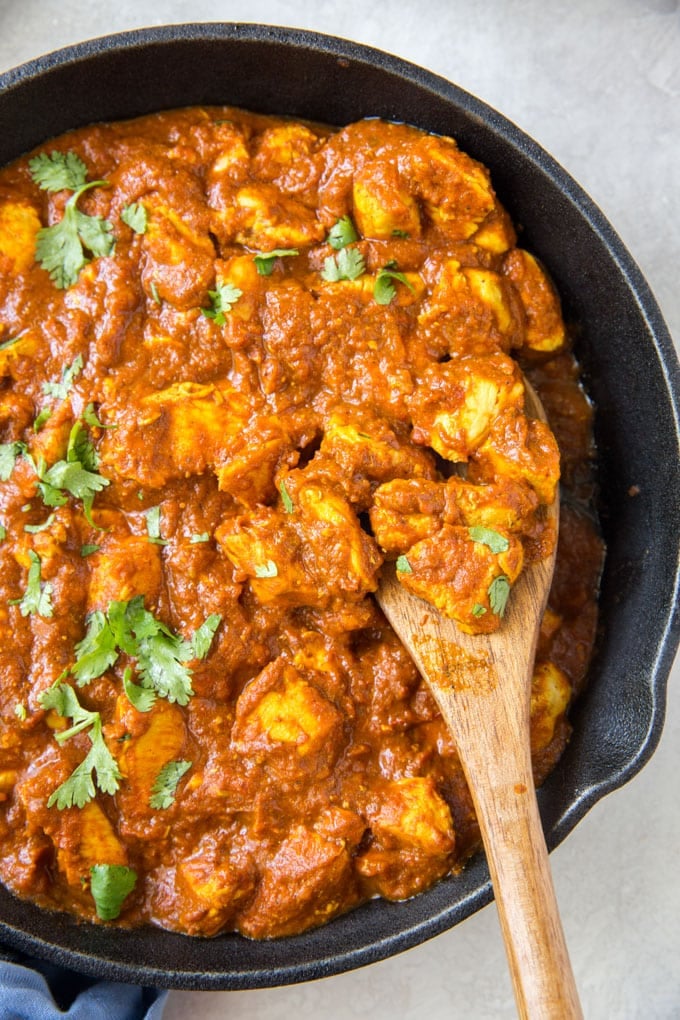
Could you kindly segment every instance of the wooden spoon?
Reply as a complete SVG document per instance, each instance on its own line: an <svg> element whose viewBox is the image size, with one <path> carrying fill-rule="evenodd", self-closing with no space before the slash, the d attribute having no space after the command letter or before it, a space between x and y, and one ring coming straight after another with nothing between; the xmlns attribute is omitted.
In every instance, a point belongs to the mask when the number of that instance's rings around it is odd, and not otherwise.
<svg viewBox="0 0 680 1020"><path fill-rule="evenodd" d="M533 1020L571 1020L582 1015L558 909L532 775L529 730L531 682L538 631L554 571L554 554L526 569L513 588L501 629L488 635L469 635L401 585L393 569L385 568L376 597L385 615L410 654L434 696L456 744L475 807L490 870L519 1016ZM546 420L540 401L526 382L528 413ZM556 525L559 511L557 498L551 511Z"/></svg>

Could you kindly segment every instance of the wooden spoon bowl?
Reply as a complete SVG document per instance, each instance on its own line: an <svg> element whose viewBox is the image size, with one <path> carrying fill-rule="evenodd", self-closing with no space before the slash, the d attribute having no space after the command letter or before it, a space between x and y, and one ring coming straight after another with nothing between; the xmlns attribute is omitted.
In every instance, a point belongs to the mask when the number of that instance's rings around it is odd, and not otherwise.
<svg viewBox="0 0 680 1020"><path fill-rule="evenodd" d="M552 554L526 568L513 588L501 628L490 634L470 635L399 584L394 569L385 568L375 597L430 688L453 737L469 785L486 852L520 1017L560 1020L583 1017L558 910L533 779L529 736L531 681L538 633L552 580L556 549ZM528 413L546 420L540 401L525 379ZM550 512L557 526L559 507L557 496Z"/></svg>

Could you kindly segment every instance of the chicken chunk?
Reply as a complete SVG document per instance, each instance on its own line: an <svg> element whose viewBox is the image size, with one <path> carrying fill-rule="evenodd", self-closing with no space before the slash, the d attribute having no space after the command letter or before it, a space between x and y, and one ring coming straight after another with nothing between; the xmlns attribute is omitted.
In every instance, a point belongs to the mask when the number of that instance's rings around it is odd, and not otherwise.
<svg viewBox="0 0 680 1020"><path fill-rule="evenodd" d="M278 937L300 932L330 920L336 914L349 908L359 897L352 875L351 856L343 841L330 838L301 825L294 828L268 863L252 903L244 913L241 929L248 937Z"/></svg>
<svg viewBox="0 0 680 1020"><path fill-rule="evenodd" d="M342 722L339 712L293 665L278 660L269 666L247 686L237 703L232 741L237 751L250 756L255 752L264 753L280 747L293 752L298 759L312 755L324 757L339 738Z"/></svg>
<svg viewBox="0 0 680 1020"><path fill-rule="evenodd" d="M397 564L397 576L405 588L434 605L447 616L455 620L463 631L473 633L494 631L499 627L510 587L518 577L523 564L523 547L518 539L510 535L502 536L506 545L502 552L495 553L485 542L473 539L468 528L444 525L433 538L427 538L417 543L406 552L406 561Z"/></svg>
<svg viewBox="0 0 680 1020"><path fill-rule="evenodd" d="M147 538L117 531L103 534L99 542L100 549L87 559L91 571L88 592L88 611L99 610L105 611L112 600L126 601L137 595L143 595L154 602L161 588L161 560L159 546L150 542Z"/></svg>
<svg viewBox="0 0 680 1020"><path fill-rule="evenodd" d="M182 920L184 929L193 935L210 937L222 930L238 908L252 893L255 879L254 868L246 861L233 859L217 842L211 833L202 838L195 852L177 865L173 886L178 902L178 913Z"/></svg>
<svg viewBox="0 0 680 1020"><path fill-rule="evenodd" d="M566 338L565 329L558 296L551 282L534 256L522 249L516 247L505 258L503 265L503 273L513 284L518 294L524 310L525 318L525 344L532 349L544 352L555 352L565 345Z"/></svg>
<svg viewBox="0 0 680 1020"><path fill-rule="evenodd" d="M471 468L472 480L495 481L502 482L506 479L527 484L535 491L541 503L552 505L560 472L559 463L559 451L553 435L548 426L539 420L529 419L516 407L509 407L495 420L485 441L476 454L475 461Z"/></svg>
<svg viewBox="0 0 680 1020"><path fill-rule="evenodd" d="M283 194L272 184L245 185L236 192L235 198L238 229L235 238L237 242L265 252L277 249L290 249L308 246L323 239L326 230L317 219L314 211L296 199Z"/></svg>
<svg viewBox="0 0 680 1020"><path fill-rule="evenodd" d="M126 783L125 795L133 798L138 803L138 810L145 820L148 816L148 805L154 785L163 767L172 761L180 758L186 741L186 729L182 711L175 705L159 698L149 713L144 713L144 723L137 719L135 729L144 725L143 732L133 734L130 739L122 743L118 759L120 769Z"/></svg>
<svg viewBox="0 0 680 1020"><path fill-rule="evenodd" d="M523 337L522 309L514 290L501 275L489 269L462 266L457 259L447 259L443 264L430 295L423 303L418 319L420 327L431 330L435 327L447 337L449 354L486 353L491 342L505 350L521 345Z"/></svg>
<svg viewBox="0 0 680 1020"><path fill-rule="evenodd" d="M353 185L353 211L355 221L361 235L367 238L389 240L397 232L406 234L414 238L420 237L421 231L420 215L415 197L409 193L407 186L396 165L377 161L367 164L355 175Z"/></svg>
<svg viewBox="0 0 680 1020"><path fill-rule="evenodd" d="M0 202L0 259L4 256L8 261L14 272L21 273L27 270L35 261L36 235L42 226L37 210L26 202L17 199Z"/></svg>
<svg viewBox="0 0 680 1020"><path fill-rule="evenodd" d="M202 384L190 382L178 382L162 390L153 392L136 401L132 399L115 414L117 428L106 434L101 447L101 466L149 488L159 488L170 480L203 473L215 464L229 439L237 435L250 415L249 399L225 384ZM148 448L154 449L154 458L148 456Z"/></svg>
<svg viewBox="0 0 680 1020"><path fill-rule="evenodd" d="M548 661L536 665L533 676L531 695L531 740L532 754L536 754L546 749L553 739L559 719L564 716L570 702L572 693L571 686L565 674L553 663Z"/></svg>
<svg viewBox="0 0 680 1020"><path fill-rule="evenodd" d="M443 854L452 853L455 847L455 835L449 807L438 792L432 778L415 776L386 781L381 789L381 800L369 814L369 819L373 832L385 848L409 848L421 850L429 854Z"/></svg>
<svg viewBox="0 0 680 1020"><path fill-rule="evenodd" d="M216 538L242 579L247 579L259 600L265 603L279 601L282 605L326 607L335 596L358 597L378 586L376 573L381 561L375 544L363 530L349 502L335 492L308 485L302 485L288 494L293 503L293 510L282 517L279 512L262 507L249 514L228 519L217 529Z"/></svg>
<svg viewBox="0 0 680 1020"><path fill-rule="evenodd" d="M499 354L483 358L465 358L426 368L411 402L414 441L431 447L444 458L456 462L466 461L487 438L502 410L522 407L524 389L517 364L509 357Z"/></svg>
<svg viewBox="0 0 680 1020"><path fill-rule="evenodd" d="M142 243L146 253L146 262L141 274L147 294L154 299L154 290L158 297L181 309L198 305L211 283L214 273L215 250L208 232L208 222L195 223L165 204L148 203L151 211Z"/></svg>
<svg viewBox="0 0 680 1020"><path fill-rule="evenodd" d="M370 501L371 492L377 484L396 478L433 479L436 474L432 456L399 436L382 420L338 410L333 412L325 425L324 435L318 453L307 472L308 477L316 475L322 476L326 465L330 476L341 481L343 490L363 509Z"/></svg>
<svg viewBox="0 0 680 1020"><path fill-rule="evenodd" d="M316 187L321 173L322 165L318 152L321 144L320 137L302 124L288 123L269 128L257 139L252 161L252 172L258 179L273 183L282 191L290 195L298 195L311 202L315 199Z"/></svg>

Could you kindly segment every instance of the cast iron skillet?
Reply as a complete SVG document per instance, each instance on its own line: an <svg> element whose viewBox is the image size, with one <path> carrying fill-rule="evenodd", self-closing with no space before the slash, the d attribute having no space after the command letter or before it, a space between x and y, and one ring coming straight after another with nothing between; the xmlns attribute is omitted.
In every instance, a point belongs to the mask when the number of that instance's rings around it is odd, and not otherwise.
<svg viewBox="0 0 680 1020"><path fill-rule="evenodd" d="M490 167L498 195L522 229L521 242L546 262L562 296L566 316L579 330L578 351L597 411L602 523L608 551L601 601L602 632L587 691L574 710L575 733L568 750L538 795L549 847L557 845L599 798L626 782L644 765L658 743L663 722L666 682L680 634L677 600L680 521L678 419L680 372L670 337L643 277L611 227L573 180L537 145L496 112L447 81L392 56L342 40L301 31L253 25L211 24L155 28L96 40L48 55L0 76L0 165L67 129L104 119L124 118L164 108L203 103L227 103L258 111L288 114L340 125L368 115L400 120L455 137L463 149ZM484 858L479 854L459 877L445 880L429 891L403 904L374 901L314 932L269 942L250 942L235 934L203 941L153 929L130 931L78 923L65 916L43 912L0 889L0 937L13 947L97 976L169 987L206 989L266 987L334 974L393 955L449 928L488 902L492 895Z"/></svg>

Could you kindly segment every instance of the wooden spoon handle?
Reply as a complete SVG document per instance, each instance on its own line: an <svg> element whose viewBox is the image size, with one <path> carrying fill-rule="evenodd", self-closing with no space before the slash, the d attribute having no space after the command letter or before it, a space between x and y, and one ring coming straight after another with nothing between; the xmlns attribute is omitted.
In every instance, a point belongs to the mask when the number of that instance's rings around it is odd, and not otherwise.
<svg viewBox="0 0 680 1020"><path fill-rule="evenodd" d="M491 725L476 731L474 743L461 755L471 791L490 869L519 1015L530 1020L577 1020L583 1016L559 914L542 825L537 804L527 741L507 741L508 726L523 725L517 718L503 719L502 695ZM445 715L452 710L446 691L435 694ZM456 712L459 718L462 707L458 700Z"/></svg>

